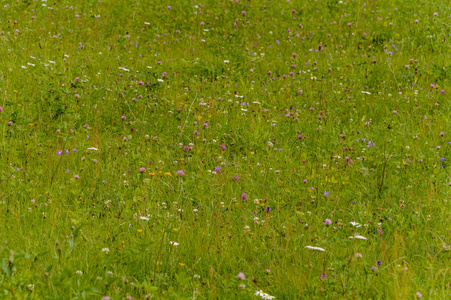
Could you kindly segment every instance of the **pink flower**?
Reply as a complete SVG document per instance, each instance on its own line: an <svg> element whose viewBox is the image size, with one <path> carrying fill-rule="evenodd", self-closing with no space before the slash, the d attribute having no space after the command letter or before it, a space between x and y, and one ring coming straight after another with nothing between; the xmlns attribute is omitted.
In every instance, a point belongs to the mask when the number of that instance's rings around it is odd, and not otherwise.
<svg viewBox="0 0 451 300"><path fill-rule="evenodd" d="M356 253L355 256L357 258L361 258L362 256L362 254L360 253Z"/></svg>
<svg viewBox="0 0 451 300"><path fill-rule="evenodd" d="M177 175L182 176L184 175L184 172L182 170L178 170L176 173Z"/></svg>
<svg viewBox="0 0 451 300"><path fill-rule="evenodd" d="M144 172L147 170L143 167L142 166L139 170L139 172Z"/></svg>
<svg viewBox="0 0 451 300"><path fill-rule="evenodd" d="M245 279L245 277L244 273L241 272L237 275L238 279L243 280Z"/></svg>
<svg viewBox="0 0 451 300"><path fill-rule="evenodd" d="M75 94L75 97L78 98L81 96L79 94Z"/></svg>
<svg viewBox="0 0 451 300"><path fill-rule="evenodd" d="M242 11L241 14L242 15L244 16L246 13L245 11ZM244 275L243 274L243 276L244 276Z"/></svg>
<svg viewBox="0 0 451 300"><path fill-rule="evenodd" d="M419 292L416 293L416 294L418 298L422 298L422 294Z"/></svg>
<svg viewBox="0 0 451 300"><path fill-rule="evenodd" d="M168 6L167 9L170 10L171 10L171 6Z"/></svg>
<svg viewBox="0 0 451 300"><path fill-rule="evenodd" d="M0 106L0 112L4 111L3 110L2 106L1 108Z"/></svg>
<svg viewBox="0 0 451 300"><path fill-rule="evenodd" d="M243 193L241 196L241 198L244 202L247 198L247 197L246 193Z"/></svg>
<svg viewBox="0 0 451 300"><path fill-rule="evenodd" d="M324 222L326 225L327 226L331 225L332 223L333 222L329 219L325 219Z"/></svg>

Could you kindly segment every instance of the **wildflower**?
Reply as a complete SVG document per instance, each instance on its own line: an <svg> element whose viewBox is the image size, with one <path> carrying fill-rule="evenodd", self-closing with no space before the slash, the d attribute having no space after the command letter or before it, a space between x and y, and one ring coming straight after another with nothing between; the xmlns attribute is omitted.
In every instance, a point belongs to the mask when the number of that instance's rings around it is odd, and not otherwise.
<svg viewBox="0 0 451 300"><path fill-rule="evenodd" d="M126 116L121 116L122 121L123 120L126 120Z"/></svg>
<svg viewBox="0 0 451 300"><path fill-rule="evenodd" d="M106 254L108 254L110 250L108 249L110 248L103 248L102 251L103 252Z"/></svg>
<svg viewBox="0 0 451 300"><path fill-rule="evenodd" d="M245 277L244 273L241 272L237 275L238 279L243 280L245 279Z"/></svg>
<svg viewBox="0 0 451 300"><path fill-rule="evenodd" d="M74 176L75 179L78 179L79 177L78 173L77 175L76 173Z"/></svg>
<svg viewBox="0 0 451 300"><path fill-rule="evenodd" d="M246 193L243 193L241 196L241 198L244 202L246 200L248 196L247 197Z"/></svg>
<svg viewBox="0 0 451 300"><path fill-rule="evenodd" d="M176 247L180 244L174 241L171 241L170 244L171 246Z"/></svg>
<svg viewBox="0 0 451 300"><path fill-rule="evenodd" d="M362 254L360 253L356 253L355 256L357 258L361 258L362 256Z"/></svg>
<svg viewBox="0 0 451 300"><path fill-rule="evenodd" d="M325 219L324 222L326 225L327 226L331 225L332 223L333 222L329 219Z"/></svg>
<svg viewBox="0 0 451 300"><path fill-rule="evenodd" d="M326 197L330 195L329 194L326 190L324 193L324 194Z"/></svg>
<svg viewBox="0 0 451 300"><path fill-rule="evenodd" d="M416 294L418 298L422 298L422 294L419 292L416 293Z"/></svg>
<svg viewBox="0 0 451 300"><path fill-rule="evenodd" d="M361 225L361 224L354 222L350 222L351 225L357 227L357 228L362 226Z"/></svg>
<svg viewBox="0 0 451 300"><path fill-rule="evenodd" d="M75 273L80 276L82 276L83 272L81 270L77 270Z"/></svg>
<svg viewBox="0 0 451 300"><path fill-rule="evenodd" d="M311 250L322 251L324 252L325 250L323 248L311 246L307 246L304 248Z"/></svg>
<svg viewBox="0 0 451 300"><path fill-rule="evenodd" d="M368 239L358 234L355 234L353 238L352 236L348 238L350 238L353 239L351 238L357 239L366 240Z"/></svg>
<svg viewBox="0 0 451 300"><path fill-rule="evenodd" d="M182 170L178 170L176 173L177 175L182 176L184 175L184 172Z"/></svg>

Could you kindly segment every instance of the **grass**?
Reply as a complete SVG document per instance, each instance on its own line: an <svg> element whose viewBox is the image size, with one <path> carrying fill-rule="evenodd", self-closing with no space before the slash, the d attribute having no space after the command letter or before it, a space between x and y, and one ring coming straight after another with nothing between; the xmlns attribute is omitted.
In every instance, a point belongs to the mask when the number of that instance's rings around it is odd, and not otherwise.
<svg viewBox="0 0 451 300"><path fill-rule="evenodd" d="M277 299L444 299L450 297L450 152L450 7L444 2L412 1L152 1L20 1L3 4L0 10L0 132L0 240L0 294L2 299L206 299Z"/></svg>

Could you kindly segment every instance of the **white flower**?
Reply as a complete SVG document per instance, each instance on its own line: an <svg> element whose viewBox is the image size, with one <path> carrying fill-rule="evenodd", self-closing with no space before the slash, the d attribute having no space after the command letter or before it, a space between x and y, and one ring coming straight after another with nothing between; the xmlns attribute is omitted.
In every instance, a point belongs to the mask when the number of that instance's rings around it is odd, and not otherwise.
<svg viewBox="0 0 451 300"><path fill-rule="evenodd" d="M180 244L174 241L171 241L170 244L171 245L174 247L176 247Z"/></svg>
<svg viewBox="0 0 451 300"><path fill-rule="evenodd" d="M196 274L194 276L195 279L200 279L201 276Z"/></svg>
<svg viewBox="0 0 451 300"><path fill-rule="evenodd" d="M354 237L352 236L348 237L351 239L356 239L367 240L367 238L360 235L355 235Z"/></svg>
<svg viewBox="0 0 451 300"><path fill-rule="evenodd" d="M366 94L371 95L371 93L366 91L362 91L360 92Z"/></svg>
<svg viewBox="0 0 451 300"><path fill-rule="evenodd" d="M229 60L224 60L224 63L229 63Z"/></svg>
<svg viewBox="0 0 451 300"><path fill-rule="evenodd" d="M324 252L325 250L323 248L311 246L307 246L304 248L312 250L322 251Z"/></svg>
<svg viewBox="0 0 451 300"><path fill-rule="evenodd" d="M350 224L358 228L359 227L361 227L361 224L354 222L350 222Z"/></svg>
<svg viewBox="0 0 451 300"><path fill-rule="evenodd" d="M77 270L76 273L77 275L82 276L83 274L84 273L80 270Z"/></svg>
<svg viewBox="0 0 451 300"><path fill-rule="evenodd" d="M103 248L102 251L103 252L106 254L108 254L110 250L108 249L110 248Z"/></svg>
<svg viewBox="0 0 451 300"><path fill-rule="evenodd" d="M150 218L142 216L139 218L142 220L149 221L150 219Z"/></svg>
<svg viewBox="0 0 451 300"><path fill-rule="evenodd" d="M164 82L164 80L162 79L157 79L158 82Z"/></svg>
<svg viewBox="0 0 451 300"><path fill-rule="evenodd" d="M97 151L100 150L94 147L89 147L91 148L87 148L87 150Z"/></svg>

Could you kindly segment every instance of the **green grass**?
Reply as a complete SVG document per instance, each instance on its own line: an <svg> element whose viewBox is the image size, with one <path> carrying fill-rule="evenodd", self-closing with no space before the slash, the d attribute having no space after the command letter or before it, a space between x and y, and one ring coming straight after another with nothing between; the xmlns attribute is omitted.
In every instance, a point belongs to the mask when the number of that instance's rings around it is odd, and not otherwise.
<svg viewBox="0 0 451 300"><path fill-rule="evenodd" d="M450 297L451 140L450 121L450 25L451 7L444 1L211 1L20 1L2 4L0 11L0 210L0 299L130 299L262 299L254 293L260 290L279 299L395 299L445 299ZM321 247L326 251L308 250L306 246ZM364 236L367 240L350 238L356 235Z"/></svg>

